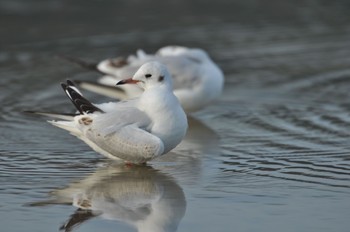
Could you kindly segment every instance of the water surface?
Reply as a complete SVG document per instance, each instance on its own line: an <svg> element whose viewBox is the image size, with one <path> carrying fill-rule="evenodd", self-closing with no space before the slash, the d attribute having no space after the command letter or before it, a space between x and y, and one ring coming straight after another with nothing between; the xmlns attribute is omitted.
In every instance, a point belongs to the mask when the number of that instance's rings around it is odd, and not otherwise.
<svg viewBox="0 0 350 232"><path fill-rule="evenodd" d="M150 5L150 1L108 1L85 4L81 1L4 1L0 2L1 47L0 54L0 176L0 220L2 230L10 232L25 231L143 231L256 231L348 231L350 227L350 139L350 49L349 4L345 1L270 1L264 4L260 1L178 1L171 4L172 11L164 11L166 4ZM169 154L142 167L129 167L117 165L97 154L84 144L62 130L52 127L42 119L23 114L24 109L56 110L70 112L73 108L58 84L67 78L92 80L98 76L60 59L56 55L66 54L94 61L132 52L141 47L150 53L167 44L203 47L225 72L226 82L223 96L214 104L191 117L189 133L180 146ZM102 209L97 212L91 212L81 209L93 203ZM87 97L98 102L110 100L87 92Z"/></svg>

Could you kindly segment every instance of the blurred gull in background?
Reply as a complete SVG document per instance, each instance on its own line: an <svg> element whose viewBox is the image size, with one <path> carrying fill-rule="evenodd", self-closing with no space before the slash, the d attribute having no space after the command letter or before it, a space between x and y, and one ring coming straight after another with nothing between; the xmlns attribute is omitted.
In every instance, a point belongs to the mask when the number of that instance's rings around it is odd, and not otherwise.
<svg viewBox="0 0 350 232"><path fill-rule="evenodd" d="M143 90L137 86L121 86L117 89L113 87L117 81L133 76L139 67L146 62L153 61L158 61L166 65L172 75L173 81L174 94L179 100L186 113L197 111L208 105L220 96L224 85L224 75L220 68L215 64L204 50L197 48L190 48L179 46L167 46L159 49L155 54L147 54L142 50L138 50L136 55L131 55L126 58L121 57L117 58L104 60L97 64L90 64L78 59L67 57L65 58L82 66L99 72L105 74L96 81L76 81L81 87L100 94L121 100L133 98L139 96Z"/></svg>

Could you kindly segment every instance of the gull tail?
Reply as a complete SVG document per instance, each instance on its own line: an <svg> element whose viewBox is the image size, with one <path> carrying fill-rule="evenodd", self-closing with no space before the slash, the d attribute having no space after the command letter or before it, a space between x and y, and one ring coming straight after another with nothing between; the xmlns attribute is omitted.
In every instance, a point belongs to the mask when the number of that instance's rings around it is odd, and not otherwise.
<svg viewBox="0 0 350 232"><path fill-rule="evenodd" d="M100 213L91 211L92 210L78 208L72 215L71 214L68 220L60 226L59 230L61 231L70 232L72 231L80 225L88 220L100 215ZM34 207L41 207L51 205L72 205L72 204L71 200L67 199L63 199L64 200L65 201L61 201L62 199L52 199L50 200L49 200L37 202L26 204L23 206Z"/></svg>
<svg viewBox="0 0 350 232"><path fill-rule="evenodd" d="M96 112L100 112L103 113L103 111L94 105L88 100L82 96L82 94L74 84L72 81L68 80L67 81L66 83L61 83L61 85L66 94L80 113L81 114L87 114Z"/></svg>
<svg viewBox="0 0 350 232"><path fill-rule="evenodd" d="M35 111L31 111L27 110L29 111L23 111L24 113L40 115L53 118L56 119L60 119L69 121L73 120L75 116L80 115L78 114L62 113L46 112Z"/></svg>
<svg viewBox="0 0 350 232"><path fill-rule="evenodd" d="M113 86L107 85L92 81L80 81L76 80L78 81L74 81L78 86L82 88L98 94L112 98L120 99L124 99L126 98L126 94L124 90L123 89L116 86Z"/></svg>
<svg viewBox="0 0 350 232"><path fill-rule="evenodd" d="M68 131L73 135L79 137L80 137L81 133L81 132L76 126L74 121L58 121L50 120L52 121L47 121L54 126L55 126Z"/></svg>
<svg viewBox="0 0 350 232"><path fill-rule="evenodd" d="M65 83L60 83L65 92L76 108L80 112L75 114L59 113L48 112L30 111L23 111L26 113L35 114L50 117L55 120L48 121L50 124L68 131L73 135L77 136L79 139L81 136L81 131L77 127L75 121L75 117L80 115L84 115L96 112L100 112L103 113L103 111L99 108L94 105L89 101L83 97L81 93L78 89L73 83L73 82L69 80ZM58 119L61 121L56 121Z"/></svg>

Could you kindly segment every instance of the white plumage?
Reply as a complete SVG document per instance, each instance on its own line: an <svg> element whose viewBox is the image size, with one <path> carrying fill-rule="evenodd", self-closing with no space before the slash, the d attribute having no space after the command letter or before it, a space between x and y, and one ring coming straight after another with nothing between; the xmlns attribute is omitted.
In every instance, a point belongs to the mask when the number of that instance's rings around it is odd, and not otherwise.
<svg viewBox="0 0 350 232"><path fill-rule="evenodd" d="M171 77L166 67L158 62L148 62L140 67L133 77L133 78L119 82L119 84L136 84L145 90L137 99L113 103L106 103L99 105L94 105L81 96L79 91L69 81L67 85L62 84L67 94L78 109L81 114L70 118L66 116L54 115L57 118L64 119L59 121L49 121L54 125L68 131L82 140L96 151L110 158L123 160L134 163L142 163L168 152L180 143L186 132L187 128L187 118L178 100L172 92L172 82Z"/></svg>

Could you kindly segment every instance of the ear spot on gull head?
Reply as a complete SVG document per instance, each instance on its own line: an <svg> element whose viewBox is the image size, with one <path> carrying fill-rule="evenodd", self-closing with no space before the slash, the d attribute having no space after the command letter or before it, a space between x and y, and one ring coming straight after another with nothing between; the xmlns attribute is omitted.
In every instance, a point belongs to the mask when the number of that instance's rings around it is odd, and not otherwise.
<svg viewBox="0 0 350 232"><path fill-rule="evenodd" d="M160 82L164 80L164 76L159 76L158 81Z"/></svg>

